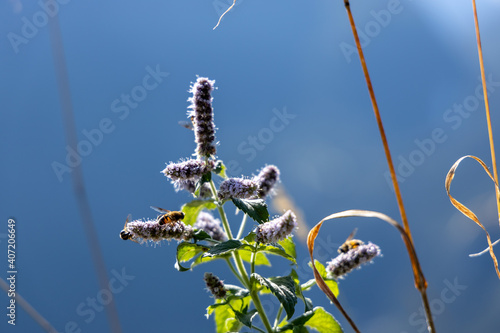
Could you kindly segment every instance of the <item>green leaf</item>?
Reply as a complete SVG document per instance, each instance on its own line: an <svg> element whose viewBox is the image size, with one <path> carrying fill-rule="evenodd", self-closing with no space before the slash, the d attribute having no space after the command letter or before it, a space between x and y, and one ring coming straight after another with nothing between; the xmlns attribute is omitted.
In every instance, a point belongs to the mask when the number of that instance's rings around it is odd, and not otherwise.
<svg viewBox="0 0 500 333"><path fill-rule="evenodd" d="M210 248L204 255L205 256L210 256L210 257L222 255L235 250L239 248L243 245L240 241L236 240L228 240L228 241L220 243Z"/></svg>
<svg viewBox="0 0 500 333"><path fill-rule="evenodd" d="M194 194L197 198L200 194L200 191L203 185L203 184L207 183L211 181L211 172L206 172L196 183L196 185Z"/></svg>
<svg viewBox="0 0 500 333"><path fill-rule="evenodd" d="M212 210L217 207L213 201L209 200L203 200L195 199L190 202L183 205L181 210L185 215L183 222L187 225L191 225L191 226L195 224L199 213L202 209Z"/></svg>
<svg viewBox="0 0 500 333"><path fill-rule="evenodd" d="M257 314L257 310L255 309L254 309L249 312L240 312L236 310L234 310L236 317L241 323L250 328L252 328L252 321L256 314Z"/></svg>
<svg viewBox="0 0 500 333"><path fill-rule="evenodd" d="M291 276L279 277L272 278L268 279L263 277L256 273L254 273L250 276L255 279L263 286L267 287L278 299L283 306L287 314L288 319L292 317L295 309L294 308L297 302L297 298L295 294L295 282Z"/></svg>
<svg viewBox="0 0 500 333"><path fill-rule="evenodd" d="M186 271L191 269L191 267L187 268L182 266L181 263L186 262L190 260L200 253L208 251L209 247L191 243L186 242L182 242L177 246L177 250L175 268L180 271Z"/></svg>
<svg viewBox="0 0 500 333"><path fill-rule="evenodd" d="M290 274L290 275L293 279L295 283L295 292L298 298L302 299L305 305L305 309L304 312L312 311L313 307L312 302L310 299L304 297L302 291L302 287L300 284L299 278L297 273L293 268Z"/></svg>
<svg viewBox="0 0 500 333"><path fill-rule="evenodd" d="M338 297L339 293L337 282L333 279L328 278L326 270L323 264L322 265L319 261L315 260L315 266L327 285L336 297ZM308 266L312 267L312 263L310 261Z"/></svg>
<svg viewBox="0 0 500 333"><path fill-rule="evenodd" d="M257 248L258 253L259 252L264 252L276 255L278 255L289 260L295 264L296 264L296 259L287 253L286 252L283 248L274 246L275 245L268 244L270 245L262 245Z"/></svg>
<svg viewBox="0 0 500 333"><path fill-rule="evenodd" d="M225 284L224 285L224 286L227 291L228 298L233 296L237 298L242 298L246 297L250 294L249 290L235 285Z"/></svg>
<svg viewBox="0 0 500 333"><path fill-rule="evenodd" d="M280 326L277 330L277 332L287 332L291 330L294 332L302 332L298 329L305 326L313 329L320 333L344 333L340 325L332 315L324 310L324 308L320 307L315 307L313 310L306 312L288 323L285 322L280 324Z"/></svg>
<svg viewBox="0 0 500 333"><path fill-rule="evenodd" d="M223 162L220 160L219 159L216 163L216 165L213 171L219 176L224 179L227 179L226 171L227 169Z"/></svg>
<svg viewBox="0 0 500 333"><path fill-rule="evenodd" d="M265 254L260 252L256 254L255 263L255 265L260 266L271 266L271 264L269 260ZM249 263L251 262L251 258L252 252L244 250L240 251L239 251L241 259Z"/></svg>
<svg viewBox="0 0 500 333"><path fill-rule="evenodd" d="M296 259L297 257L296 253L295 244L292 236L286 238L285 239L278 242L279 246L280 244L286 252L288 254L294 258Z"/></svg>
<svg viewBox="0 0 500 333"><path fill-rule="evenodd" d="M277 330L277 332L285 332L291 330L293 330L298 327L303 327L308 320L314 316L314 310L310 310L297 317L288 323L286 323L285 319L280 325L280 326Z"/></svg>
<svg viewBox="0 0 500 333"><path fill-rule="evenodd" d="M211 238L211 236L203 230L196 230L193 234L193 238L195 242L205 240L210 240Z"/></svg>
<svg viewBox="0 0 500 333"><path fill-rule="evenodd" d="M236 299L229 301L230 305L223 300L216 300L216 304L211 305L207 309L207 319L215 311L215 315L216 333L239 332L242 326L236 315L233 310L234 309L237 311L243 312L242 310L249 307L251 301L251 297L247 295L247 297Z"/></svg>
<svg viewBox="0 0 500 333"><path fill-rule="evenodd" d="M329 313L325 311L323 307L316 307L314 310L314 314L305 324L305 326L309 327L316 330L320 333L342 333L343 331L340 325L336 319Z"/></svg>
<svg viewBox="0 0 500 333"><path fill-rule="evenodd" d="M264 200L260 199L237 199L233 198L232 200L236 207L243 211L245 213L249 215L252 219L261 224L269 220L269 213L267 209L267 205Z"/></svg>

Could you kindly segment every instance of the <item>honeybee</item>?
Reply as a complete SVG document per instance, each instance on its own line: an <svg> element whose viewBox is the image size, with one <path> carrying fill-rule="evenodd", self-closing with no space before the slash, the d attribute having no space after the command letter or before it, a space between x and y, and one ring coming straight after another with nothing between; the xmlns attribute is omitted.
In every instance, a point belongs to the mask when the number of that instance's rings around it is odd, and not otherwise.
<svg viewBox="0 0 500 333"><path fill-rule="evenodd" d="M354 236L357 231L356 227L351 234L350 234L346 240L338 249L338 253L345 253L352 249L354 249L361 245L365 245L363 241L357 239L353 239Z"/></svg>
<svg viewBox="0 0 500 333"><path fill-rule="evenodd" d="M189 130L194 130L194 116L191 116L190 119L192 121L179 121L178 124L185 128Z"/></svg>
<svg viewBox="0 0 500 333"><path fill-rule="evenodd" d="M137 241L132 238L133 237L131 233L128 231L127 226L128 223L131 217L131 215L129 214L125 222L124 228L120 233L120 238L124 240L131 240L137 243L138 243Z"/></svg>
<svg viewBox="0 0 500 333"><path fill-rule="evenodd" d="M163 225L169 223L174 223L181 220L185 217L184 213L180 211L171 211L163 209L158 207L150 206L150 207L158 212L162 213L163 215L158 216L157 221L159 225Z"/></svg>

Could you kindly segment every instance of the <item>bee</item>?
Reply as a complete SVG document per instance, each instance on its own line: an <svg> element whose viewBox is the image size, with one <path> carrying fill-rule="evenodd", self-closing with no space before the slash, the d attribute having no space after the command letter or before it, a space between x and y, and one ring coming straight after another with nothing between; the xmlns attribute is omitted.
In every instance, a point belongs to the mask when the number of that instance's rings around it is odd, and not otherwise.
<svg viewBox="0 0 500 333"><path fill-rule="evenodd" d="M158 207L150 206L150 207L158 212L162 213L162 215L158 216L157 221L159 225L163 225L169 223L174 223L181 220L185 217L184 213L180 211L171 211L163 209Z"/></svg>
<svg viewBox="0 0 500 333"><path fill-rule="evenodd" d="M189 130L194 130L194 116L191 116L190 119L192 121L179 121L178 124L185 128Z"/></svg>
<svg viewBox="0 0 500 333"><path fill-rule="evenodd" d="M127 226L128 223L131 217L131 215L129 214L125 222L124 228L120 233L120 238L124 240L131 240L137 243L138 243L137 241L132 238L133 237L131 233L128 231Z"/></svg>
<svg viewBox="0 0 500 333"><path fill-rule="evenodd" d="M357 230L357 228L355 228L351 234L350 234L346 240L338 249L338 253L345 253L352 249L354 249L361 245L365 245L363 241L357 239L353 239L354 236Z"/></svg>

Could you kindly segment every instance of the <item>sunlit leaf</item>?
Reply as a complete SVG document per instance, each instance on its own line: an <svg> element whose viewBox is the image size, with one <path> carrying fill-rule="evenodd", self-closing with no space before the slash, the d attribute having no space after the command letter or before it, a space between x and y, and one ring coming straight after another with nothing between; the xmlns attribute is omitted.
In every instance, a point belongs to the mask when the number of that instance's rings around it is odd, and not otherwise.
<svg viewBox="0 0 500 333"><path fill-rule="evenodd" d="M202 200L196 199L182 206L181 210L185 215L183 222L187 225L195 225L199 212L204 209L211 210L215 209L217 206L213 201L209 200Z"/></svg>
<svg viewBox="0 0 500 333"><path fill-rule="evenodd" d="M254 220L259 223L263 223L269 220L269 213L267 207L267 205L264 200L260 199L237 199L233 198L232 200L236 207L238 208L248 215Z"/></svg>
<svg viewBox="0 0 500 333"><path fill-rule="evenodd" d="M175 268L180 271L185 271L190 270L191 267L187 268L182 266L181 263L186 262L192 259L197 255L204 252L208 251L209 247L197 244L190 243L186 242L182 242L177 246L176 261Z"/></svg>
<svg viewBox="0 0 500 333"><path fill-rule="evenodd" d="M297 298L295 294L295 282L291 276L279 277L272 278L268 279L263 277L256 273L253 273L251 276L257 280L261 285L267 287L278 299L283 306L287 314L287 318L291 318L295 310L294 307L297 302Z"/></svg>

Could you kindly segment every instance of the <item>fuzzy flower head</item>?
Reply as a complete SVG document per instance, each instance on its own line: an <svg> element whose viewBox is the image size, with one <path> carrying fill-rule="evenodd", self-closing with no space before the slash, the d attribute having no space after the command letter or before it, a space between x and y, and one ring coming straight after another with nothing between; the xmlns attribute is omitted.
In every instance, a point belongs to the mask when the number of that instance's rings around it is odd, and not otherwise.
<svg viewBox="0 0 500 333"><path fill-rule="evenodd" d="M363 264L369 262L377 256L381 254L380 248L376 245L370 242L366 244L362 244L357 247L339 255L327 263L326 271L329 278L342 278L348 273L354 269L359 267Z"/></svg>
<svg viewBox="0 0 500 333"><path fill-rule="evenodd" d="M233 198L242 199L254 198L257 195L258 185L255 181L251 179L237 178L230 178L225 180L221 183L219 187L218 196L220 200L225 200Z"/></svg>
<svg viewBox="0 0 500 333"><path fill-rule="evenodd" d="M215 219L210 213L203 211L198 214L196 223L194 224L194 228L202 230L206 232L213 239L219 241L227 241L227 236L221 227L221 223L219 219Z"/></svg>
<svg viewBox="0 0 500 333"><path fill-rule="evenodd" d="M192 194L194 194L196 190L196 182L197 181L188 179L189 180L181 180L173 181L174 187L176 191L184 190ZM207 183L203 183L200 190L199 195L199 197L204 198L210 198L212 195L211 189L209 184Z"/></svg>
<svg viewBox="0 0 500 333"><path fill-rule="evenodd" d="M215 81L213 81L203 77L198 77L197 81L192 85L190 91L194 95L187 100L192 103L189 107L188 116L192 118L195 135L195 142L197 143L196 154L199 159L216 155L215 130L211 92L213 91Z"/></svg>
<svg viewBox="0 0 500 333"><path fill-rule="evenodd" d="M204 274L204 278L207 288L216 299L220 299L225 297L227 292L224 286L223 281L218 278L220 277L218 277L212 273L207 272Z"/></svg>
<svg viewBox="0 0 500 333"><path fill-rule="evenodd" d="M279 169L273 165L269 165L264 167L260 172L254 179L258 185L258 196L261 198L265 198L271 191L276 183L279 181L280 173Z"/></svg>
<svg viewBox="0 0 500 333"><path fill-rule="evenodd" d="M154 242L158 242L162 240L170 240L174 239L178 241L186 240L187 241L191 239L194 231L191 226L185 225L181 220L174 223L169 223L161 225L155 220L136 220L127 223L124 229L120 234L120 237L125 240L130 239L139 243L143 243L149 241Z"/></svg>
<svg viewBox="0 0 500 333"><path fill-rule="evenodd" d="M177 163L172 163L167 164L166 168L162 172L166 177L170 178L174 182L178 181L191 180L195 180L199 178L206 173L211 171L214 167L214 161L208 161L206 162L201 160L189 159L189 160Z"/></svg>
<svg viewBox="0 0 500 333"><path fill-rule="evenodd" d="M271 221L261 224L257 227L256 234L256 241L264 244L271 243L275 243L284 239L290 235L297 226L297 220L295 215L292 211L288 210L281 216Z"/></svg>

